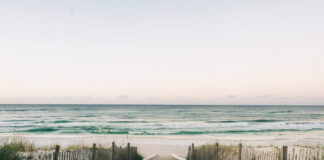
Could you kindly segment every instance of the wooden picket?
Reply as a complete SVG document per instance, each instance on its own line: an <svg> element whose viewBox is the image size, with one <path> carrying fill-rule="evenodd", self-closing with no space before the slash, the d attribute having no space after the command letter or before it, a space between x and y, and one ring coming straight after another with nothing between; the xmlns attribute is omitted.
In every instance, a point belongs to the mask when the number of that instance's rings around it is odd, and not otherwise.
<svg viewBox="0 0 324 160"><path fill-rule="evenodd" d="M243 146L241 143L237 146L232 146L220 145L217 143L214 145L210 145L196 146L193 144L189 147L187 157L188 160L324 160L324 154L323 147L317 146L319 147L293 147L283 146L282 148L274 147L261 147Z"/></svg>
<svg viewBox="0 0 324 160"><path fill-rule="evenodd" d="M94 143L92 148L86 148L71 150L60 150L60 146L58 145L56 146L54 151L46 151L38 150L33 152L25 153L21 154L23 155L25 160L29 159L36 160L136 160L138 154L137 151L137 147L133 147L128 143L126 147L119 147L114 144L116 143L113 143L111 148L104 148L102 147L98 148Z"/></svg>

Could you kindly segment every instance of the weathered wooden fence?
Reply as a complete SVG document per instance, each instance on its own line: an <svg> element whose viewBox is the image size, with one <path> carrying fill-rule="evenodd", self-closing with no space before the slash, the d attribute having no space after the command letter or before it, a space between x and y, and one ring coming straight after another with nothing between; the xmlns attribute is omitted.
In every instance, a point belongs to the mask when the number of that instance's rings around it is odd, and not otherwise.
<svg viewBox="0 0 324 160"><path fill-rule="evenodd" d="M27 160L81 160L137 160L138 158L137 147L133 147L128 143L126 147L116 146L114 142L113 142L111 147L109 148L98 147L94 143L92 148L86 148L71 150L60 150L60 146L58 144L55 148L55 150L46 151L40 150L33 152L24 153L23 157Z"/></svg>
<svg viewBox="0 0 324 160"><path fill-rule="evenodd" d="M230 145L220 145L218 143L211 145L203 145L196 148L193 143L189 148L187 158L189 160L324 160L324 152L323 147L291 147L283 146L282 148L274 147L258 147L244 146L240 144L236 146Z"/></svg>

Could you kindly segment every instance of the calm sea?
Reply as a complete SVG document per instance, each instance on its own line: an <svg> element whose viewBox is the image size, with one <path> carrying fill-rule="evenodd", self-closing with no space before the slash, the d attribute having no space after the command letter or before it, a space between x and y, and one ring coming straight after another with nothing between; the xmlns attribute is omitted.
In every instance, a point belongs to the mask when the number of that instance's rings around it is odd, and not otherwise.
<svg viewBox="0 0 324 160"><path fill-rule="evenodd" d="M82 105L14 105L0 104L0 134L5 133L34 134L122 134L145 135L184 135L207 134L217 135L224 134L304 134L318 133L318 131L324 132L324 106L253 106L195 105L90 105L86 104Z"/></svg>

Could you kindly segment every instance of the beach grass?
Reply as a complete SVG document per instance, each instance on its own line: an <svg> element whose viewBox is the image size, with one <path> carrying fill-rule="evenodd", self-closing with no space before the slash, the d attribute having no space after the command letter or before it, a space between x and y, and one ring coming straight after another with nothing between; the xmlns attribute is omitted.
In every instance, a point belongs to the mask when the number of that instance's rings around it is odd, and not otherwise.
<svg viewBox="0 0 324 160"><path fill-rule="evenodd" d="M7 138L6 140L2 140L0 143L0 160L21 160L23 155L21 154L25 152L30 152L35 151L35 147L33 144L23 140L13 140L9 141Z"/></svg>
<svg viewBox="0 0 324 160"><path fill-rule="evenodd" d="M94 150L94 146L87 145L81 144L76 145L69 145L59 150L58 155L61 157L68 157L73 156L81 158L81 157L87 159L92 159L94 152L95 154L95 160L108 160L112 159L112 155L114 155L115 159L119 159L121 160L125 159L140 160L144 158L137 151L137 147L123 146L125 147L114 145L114 149L112 149L112 146L108 144L106 145L99 144L99 145L95 147L95 152ZM0 140L0 160L25 160L38 158L47 159L51 159L53 156L57 145L44 146L36 148L34 144L25 140L17 138L6 138ZM128 158L130 156L133 158Z"/></svg>

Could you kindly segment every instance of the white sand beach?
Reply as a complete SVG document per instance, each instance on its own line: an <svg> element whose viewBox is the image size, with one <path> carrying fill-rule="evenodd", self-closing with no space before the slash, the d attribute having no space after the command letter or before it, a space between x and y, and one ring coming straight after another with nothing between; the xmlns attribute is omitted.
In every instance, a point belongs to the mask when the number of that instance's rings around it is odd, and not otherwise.
<svg viewBox="0 0 324 160"><path fill-rule="evenodd" d="M132 145L138 147L138 151L145 157L155 154L166 156L173 153L180 156L185 157L187 153L188 146L192 143L199 145L218 142L222 144L234 144L243 143L243 145L260 146L267 146L272 145L279 146L286 145L291 146L300 144L301 145L311 145L324 144L324 132L320 132L310 135L306 134L294 135L223 135L191 135L193 136L185 135L170 135L166 136L154 135L42 135L28 134L24 135L16 134L15 135L9 134L4 134L0 135L0 138L21 138L33 142L37 146L45 146L57 144L61 145L63 148L69 145L81 144L90 145L93 143L107 145L114 141L118 145L125 145L129 142Z"/></svg>

